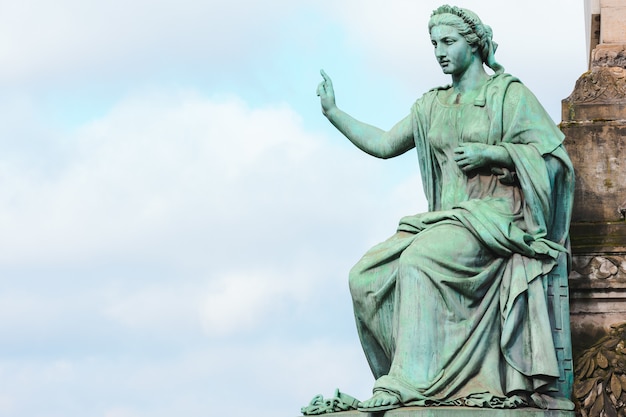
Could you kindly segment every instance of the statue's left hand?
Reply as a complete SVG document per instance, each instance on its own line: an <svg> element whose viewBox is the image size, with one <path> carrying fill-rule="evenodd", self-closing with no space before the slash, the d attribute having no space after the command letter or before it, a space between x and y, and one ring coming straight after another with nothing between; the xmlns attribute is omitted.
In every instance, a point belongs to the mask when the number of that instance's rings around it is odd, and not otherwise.
<svg viewBox="0 0 626 417"><path fill-rule="evenodd" d="M483 167L490 166L492 162L491 153L493 146L479 143L465 143L454 149L454 159L461 170L467 172Z"/></svg>

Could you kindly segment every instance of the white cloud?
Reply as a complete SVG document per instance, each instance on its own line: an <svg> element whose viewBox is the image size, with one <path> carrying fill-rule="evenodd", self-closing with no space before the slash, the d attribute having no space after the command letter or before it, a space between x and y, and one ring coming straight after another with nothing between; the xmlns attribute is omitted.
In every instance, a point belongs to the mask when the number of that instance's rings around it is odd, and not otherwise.
<svg viewBox="0 0 626 417"><path fill-rule="evenodd" d="M228 335L250 330L287 311L289 305L310 306L339 285L345 291L347 270L368 246L392 234L399 216L418 211L421 192L414 177L389 189L386 185L395 175L389 163L362 155L335 132L332 140L306 131L299 116L285 104L254 109L236 97L210 99L191 92L168 92L134 95L119 103L105 117L85 125L68 137L51 136L49 147L63 147L61 165L51 174L45 165L17 163L10 155L1 158L0 233L11 238L0 241L0 267L7 271L31 265L52 269L58 286L85 282L79 289L49 293L54 281L49 281L36 292L7 277L7 294L18 302L5 304L0 313L17 326L22 323L37 329L61 327L64 335L89 327L76 317L166 340L165 328L188 336L203 329L210 335ZM415 159L408 155L412 173L416 172ZM90 339L104 338L89 330Z"/></svg>
<svg viewBox="0 0 626 417"><path fill-rule="evenodd" d="M317 340L297 340L246 342L229 344L207 343L154 360L145 356L113 355L50 361L14 359L0 362L1 390L0 409L6 417L46 415L52 417L75 416L105 416L162 417L175 415L245 415L252 412L261 417L281 415L298 415L301 406L306 405L315 394L331 396L336 388L362 399L368 396L373 381L354 335L347 341L328 340L320 333Z"/></svg>
<svg viewBox="0 0 626 417"><path fill-rule="evenodd" d="M105 119L93 123L77 132L74 138L75 147L70 160L61 174L54 178L46 177L34 167L24 168L5 161L4 190L5 200L1 207L4 232L14 238L11 242L6 241L3 256L6 262L14 262L22 258L81 259L81 253L95 254L100 251L139 252L155 244L165 244L169 234L218 225L226 220L233 221L239 206L237 197L244 203L253 190L246 175L263 169L259 154L283 141L293 117L284 110L271 109L255 112L236 101L213 103L197 97L173 95L130 100L117 108ZM273 131L272 123L285 128L284 133ZM240 212L251 207L241 207Z"/></svg>
<svg viewBox="0 0 626 417"><path fill-rule="evenodd" d="M113 408L105 411L104 416L105 417L139 417L140 415L135 410L125 407L115 407Z"/></svg>
<svg viewBox="0 0 626 417"><path fill-rule="evenodd" d="M365 219L369 214L358 206L380 183L382 163L359 158L357 150L329 145L325 138L305 132L297 115L286 106L252 110L236 98L215 102L191 93L134 97L118 105L106 118L93 122L76 132L66 165L52 178L35 166L14 165L11 160L0 161L4 168L0 231L13 239L0 242L0 261L6 265L25 261L66 262L128 254L140 256L157 251L163 256L184 257L186 250L196 256L199 243L208 256L216 256L228 249L257 247L265 255L271 244L285 245L291 251L298 247L282 239L297 238L301 229L315 233L327 220L333 227L350 219Z"/></svg>
<svg viewBox="0 0 626 417"><path fill-rule="evenodd" d="M259 271L240 272L236 275L220 277L212 283L205 304L203 313L206 329L209 334L221 334L251 327L262 322L268 309L276 307L278 299L283 297L286 290L276 278L270 274L263 274Z"/></svg>
<svg viewBox="0 0 626 417"><path fill-rule="evenodd" d="M93 2L70 0L60 0L53 3L43 2L12 2L3 4L3 12L0 18L0 59L4 64L0 70L0 79L6 84L53 78L69 80L87 70L106 78L113 74L144 74L153 65L166 65L192 60L223 71L228 67L234 68L261 43L270 43L278 35L274 28L296 8L290 1L274 1L270 7L263 2L215 0L200 2L192 0L167 0L156 2L144 0Z"/></svg>
<svg viewBox="0 0 626 417"><path fill-rule="evenodd" d="M127 328L133 331L148 331L161 337L168 338L163 329L192 331L200 329L199 320L196 319L199 302L194 288L189 288L189 284L184 283L177 285L173 283L157 285L147 283L136 289L131 289L127 287L111 288L103 291L103 299L101 305L102 313L106 318L111 320L119 326Z"/></svg>

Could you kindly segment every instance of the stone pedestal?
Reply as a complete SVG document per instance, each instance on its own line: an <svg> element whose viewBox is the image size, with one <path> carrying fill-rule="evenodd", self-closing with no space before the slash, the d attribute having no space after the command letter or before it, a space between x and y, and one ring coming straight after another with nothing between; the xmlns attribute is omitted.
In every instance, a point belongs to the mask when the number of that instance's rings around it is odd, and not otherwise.
<svg viewBox="0 0 626 417"><path fill-rule="evenodd" d="M586 0L590 14L588 18L590 57L589 71L581 75L571 95L562 102L562 118L561 129L566 136L565 145L573 163L576 175L575 199L570 234L573 259L569 281L572 341L575 365L574 400L584 415L615 415L622 412L626 403L626 354L624 324L626 320L626 29L626 2L622 0Z"/></svg>
<svg viewBox="0 0 626 417"><path fill-rule="evenodd" d="M567 138L565 144L576 171L576 189L571 231L573 262L570 282L572 337L575 356L607 333L612 325L626 321L626 208L626 3L622 0L586 0L588 36L590 51L589 70L579 78L572 94L562 102L562 119L561 128Z"/></svg>
<svg viewBox="0 0 626 417"><path fill-rule="evenodd" d="M566 136L566 147L574 165L576 176L575 199L571 230L573 265L570 282L571 323L574 357L607 333L611 325L626 321L626 205L626 69L616 65L626 65L626 45L598 45L592 54L592 69L580 77L573 92L562 104L562 119L561 128Z"/></svg>
<svg viewBox="0 0 626 417"><path fill-rule="evenodd" d="M506 409L492 409L465 407L405 407L383 412L385 417L484 417L575 417L574 411L551 410L543 410L535 408ZM337 413L323 414L319 417L382 417L383 413L364 413L357 411L347 411Z"/></svg>

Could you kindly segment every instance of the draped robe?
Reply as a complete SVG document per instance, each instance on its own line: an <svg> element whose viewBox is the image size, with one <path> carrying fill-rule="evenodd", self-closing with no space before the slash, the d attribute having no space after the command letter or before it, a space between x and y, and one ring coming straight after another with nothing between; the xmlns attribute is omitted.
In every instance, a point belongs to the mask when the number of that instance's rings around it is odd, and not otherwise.
<svg viewBox="0 0 626 417"><path fill-rule="evenodd" d="M433 89L416 101L411 110L414 137L424 190L429 203L429 212L402 218L397 231L391 238L369 250L350 272L350 287L359 337L376 381L374 391L385 391L396 396L403 405L445 404L513 407L520 404L515 393L541 391L560 375L551 332L544 279L567 252L574 179L571 163L562 145L563 135L530 91L515 78L507 74L491 76L472 103L447 105L441 98L449 87ZM514 164L514 170L488 168L463 174L453 159L453 148L471 142L502 146L507 150Z"/></svg>

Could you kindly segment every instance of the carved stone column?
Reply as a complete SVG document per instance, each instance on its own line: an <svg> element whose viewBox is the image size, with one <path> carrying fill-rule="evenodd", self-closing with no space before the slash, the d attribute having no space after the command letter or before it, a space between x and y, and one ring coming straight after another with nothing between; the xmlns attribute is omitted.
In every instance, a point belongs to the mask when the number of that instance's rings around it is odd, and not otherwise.
<svg viewBox="0 0 626 417"><path fill-rule="evenodd" d="M626 405L626 349L619 339L623 337L626 319L626 29L626 0L586 0L588 37L590 52L589 70L579 78L571 95L562 102L562 118L561 129L566 136L565 145L574 165L576 176L574 209L570 233L572 246L573 262L569 280L572 342L575 361L575 373L574 396L579 409L590 415L598 415L602 411L607 415L616 415Z"/></svg>
<svg viewBox="0 0 626 417"><path fill-rule="evenodd" d="M626 2L615 0L600 0L595 10L601 14L590 13L590 45L595 46L590 55L590 70L579 78L571 95L562 102L562 119L561 128L567 137L566 146L575 168L577 181L571 232L573 259L573 270L570 276L570 286L572 325L572 337L575 355L608 333L612 324L626 321L626 201Z"/></svg>

